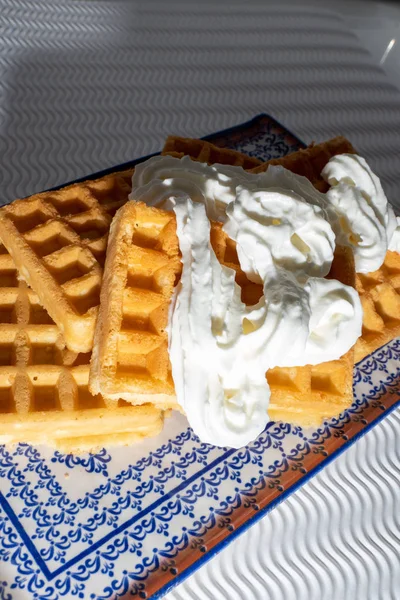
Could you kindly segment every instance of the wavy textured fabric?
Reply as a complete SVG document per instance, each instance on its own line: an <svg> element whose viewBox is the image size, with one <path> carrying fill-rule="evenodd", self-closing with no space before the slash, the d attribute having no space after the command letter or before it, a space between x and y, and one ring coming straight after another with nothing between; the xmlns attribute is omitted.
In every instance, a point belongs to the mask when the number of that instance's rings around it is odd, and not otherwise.
<svg viewBox="0 0 400 600"><path fill-rule="evenodd" d="M400 414L396 413L374 429L258 523L176 589L166 596L165 600L226 600L240 600L247 598L254 600L319 600L324 599L359 600L396 600L400 586L399 559L399 539L400 525L398 507L400 450L399 443Z"/></svg>
<svg viewBox="0 0 400 600"><path fill-rule="evenodd" d="M347 136L381 176L389 197L400 208L398 197L400 190L400 96L381 70L371 64L371 59L338 15L317 9L283 8L260 6L170 6L130 2L24 1L0 0L0 177L2 201L43 189L159 149L168 132L196 137L235 124L263 111L273 114L306 141L319 140L341 133ZM398 552L399 548L398 483L400 413L390 417L169 595L167 600L238 599L280 600L395 599L400 588Z"/></svg>
<svg viewBox="0 0 400 600"><path fill-rule="evenodd" d="M295 8L272 8L263 6L177 7L131 2L52 2L0 0L1 14L5 27L0 43L2 47L0 69L2 157L2 195L7 199L28 194L85 174L159 149L167 133L197 136L236 124L260 112L271 112L306 141L319 140L341 133L348 136L382 176L389 194L395 195L398 172L400 124L399 96L382 71L371 64L371 59L339 16L323 11Z"/></svg>

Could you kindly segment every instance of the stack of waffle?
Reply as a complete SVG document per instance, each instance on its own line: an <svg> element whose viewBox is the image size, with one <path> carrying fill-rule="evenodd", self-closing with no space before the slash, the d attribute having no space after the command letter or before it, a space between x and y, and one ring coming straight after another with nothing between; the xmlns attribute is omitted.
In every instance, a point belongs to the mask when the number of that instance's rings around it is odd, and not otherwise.
<svg viewBox="0 0 400 600"><path fill-rule="evenodd" d="M24 442L53 445L67 452L89 450L109 444L128 444L156 434L163 428L163 412L149 404L135 407L121 400L106 399L100 395L92 395L88 388L91 351L78 353L68 349L61 331L40 303L37 295L21 279L12 258L3 245L0 247L0 443Z"/></svg>
<svg viewBox="0 0 400 600"><path fill-rule="evenodd" d="M169 302L181 271L174 213L148 207L143 203L126 200L130 192L132 171L127 171L16 201L0 210L0 290L0 443L45 443L75 452L112 444L127 444L159 432L170 408L180 409L175 396L168 351L167 328ZM400 255L389 251L384 264L377 272L356 277L353 257L349 249L338 247L329 276L356 287L361 296L364 309L363 333L356 346L340 359L314 366L272 369L266 375L271 389L270 418L307 426L318 424L326 417L336 415L352 402L352 374L354 362L400 333ZM318 189L326 189L319 173L333 154L355 151L346 139L338 138L268 163L198 140L170 137L162 153L177 156L188 155L196 161L237 165L257 173L271 164L280 164L310 179ZM211 241L219 261L236 270L244 302L251 305L261 296L260 288L249 281L240 269L235 245L214 222L211 228Z"/></svg>

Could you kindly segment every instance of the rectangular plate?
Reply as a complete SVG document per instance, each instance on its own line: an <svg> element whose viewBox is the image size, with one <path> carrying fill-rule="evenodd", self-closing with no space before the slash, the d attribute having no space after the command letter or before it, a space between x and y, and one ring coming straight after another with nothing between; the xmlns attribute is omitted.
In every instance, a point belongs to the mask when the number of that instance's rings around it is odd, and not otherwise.
<svg viewBox="0 0 400 600"><path fill-rule="evenodd" d="M182 416L175 414L166 421L164 430L158 437L129 448L102 449L98 454L77 456L65 455L47 448L21 444L11 449L0 445L0 598L58 600L62 598L159 598L302 484L396 407L400 402L400 340L395 340L356 365L354 375L354 404L339 417L326 421L319 429L304 429L281 423L270 423L256 441L241 450L217 448L200 442ZM233 148L265 160L294 151L305 145L270 116L260 115L249 122L206 137L218 145ZM140 159L106 171L122 170L145 159ZM94 178L106 173L102 172L88 176Z"/></svg>

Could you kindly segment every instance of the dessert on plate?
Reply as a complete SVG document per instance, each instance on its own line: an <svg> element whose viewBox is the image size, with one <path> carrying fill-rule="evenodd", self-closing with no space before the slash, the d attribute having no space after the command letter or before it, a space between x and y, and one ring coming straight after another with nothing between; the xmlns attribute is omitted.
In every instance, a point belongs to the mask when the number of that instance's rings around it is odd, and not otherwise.
<svg viewBox="0 0 400 600"><path fill-rule="evenodd" d="M20 278L13 260L3 245L0 245L0 410L1 414L0 437L2 443L28 442L38 444L50 444L65 452L89 450L93 448L116 444L129 444L158 433L163 427L163 412L150 404L135 407L123 401L108 399L90 393L88 387L90 360L90 353L77 353L68 349L61 331L40 303L37 294Z"/></svg>
<svg viewBox="0 0 400 600"><path fill-rule="evenodd" d="M0 211L0 333L0 379L1 443L47 443L73 452L114 444L127 444L158 433L170 408L183 411L202 441L239 448L260 433L269 419L310 426L338 414L351 403L353 363L400 334L400 227L376 176L343 136L266 163L204 141L169 136L162 153L130 170L15 201Z"/></svg>

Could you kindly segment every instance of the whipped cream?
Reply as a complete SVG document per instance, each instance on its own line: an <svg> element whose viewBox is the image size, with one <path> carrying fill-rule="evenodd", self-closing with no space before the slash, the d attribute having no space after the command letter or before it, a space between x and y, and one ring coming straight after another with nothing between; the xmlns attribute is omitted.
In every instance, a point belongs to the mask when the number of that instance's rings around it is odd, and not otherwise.
<svg viewBox="0 0 400 600"><path fill-rule="evenodd" d="M400 254L400 217L398 216L394 218L396 218L396 224L397 224L395 229L393 232L389 245L389 250L399 252Z"/></svg>
<svg viewBox="0 0 400 600"><path fill-rule="evenodd" d="M177 229L182 257L183 268L181 280L177 287L169 331L169 349L173 376L178 400L184 410L193 429L203 442L240 447L252 440L263 430L268 420L267 413L270 392L263 365L252 359L252 352L242 334L242 323L245 307L240 298L241 291L235 280L235 272L219 263L210 244L210 225L203 205L181 197L173 203L177 221Z"/></svg>
<svg viewBox="0 0 400 600"><path fill-rule="evenodd" d="M361 334L363 313L359 296L356 290L335 280L316 278L310 278L306 285L309 297L310 307L310 313L309 330L303 362L297 364L298 357L293 357L293 366L299 366L307 364L320 364L322 356L325 361L336 360L351 348Z"/></svg>
<svg viewBox="0 0 400 600"><path fill-rule="evenodd" d="M238 187L236 200L227 209L227 220L222 229L236 242L240 266L250 280L263 282L264 295L256 306L247 309L248 337L261 360L268 368L298 366L321 363L339 358L350 349L361 332L362 312L359 297L355 290L337 281L321 279L330 271L335 243L335 236L320 207L308 204L294 192L280 188L272 188L265 190ZM319 340L324 334L325 343Z"/></svg>
<svg viewBox="0 0 400 600"><path fill-rule="evenodd" d="M203 203L206 207L208 218L217 221L224 219L226 206L235 200L237 183L255 180L257 175L249 173L238 167L216 164L211 166L192 160L187 156L180 158L168 156L155 156L142 163L138 164L135 168L132 180L132 191L128 199L135 200L141 200L152 206L163 208L169 197L184 197L189 195L193 201Z"/></svg>
<svg viewBox="0 0 400 600"><path fill-rule="evenodd" d="M379 179L372 171L364 158L354 154L343 154L332 157L322 171L321 175L331 186L326 195L327 199L337 214L339 221L339 227L333 225L337 237L338 243L348 245L353 249L357 272L366 273L374 271L380 267L383 262L391 238L396 226L396 219L392 208L388 202Z"/></svg>
<svg viewBox="0 0 400 600"><path fill-rule="evenodd" d="M279 167L270 167L266 173L250 174L240 168L198 163L189 158L155 157L135 167L130 199L141 200L150 205L175 211L179 243L182 255L183 272L171 307L169 333L169 350L178 402L182 405L192 427L203 441L239 448L260 433L268 421L267 410L270 392L264 373L275 366L286 367L315 364L339 358L349 350L361 333L362 311L358 293L338 281L322 279L330 271L335 245L335 230L339 230L339 218L333 204L306 179ZM222 221L224 230L236 242L240 266L250 280L262 284L264 293L256 305L247 307L241 301L234 271L220 264L210 246L210 220Z"/></svg>
<svg viewBox="0 0 400 600"><path fill-rule="evenodd" d="M255 306L247 308L244 323L244 332L252 351L253 357L261 362L265 372L270 368L278 366L291 366L294 360L302 361L309 332L310 312L310 305L307 291L297 280L293 274L283 269L272 268L265 279L263 288L265 293Z"/></svg>
<svg viewBox="0 0 400 600"><path fill-rule="evenodd" d="M250 279L264 281L268 270L273 265L283 268L301 277L308 276L324 277L330 271L335 245L335 236L331 227L327 220L325 211L318 206L309 204L299 195L290 189L279 187L271 187L267 189L261 189L256 185L247 185L247 187L238 186L236 198L227 209L227 220L223 228L230 237L237 242L237 249L241 267Z"/></svg>

